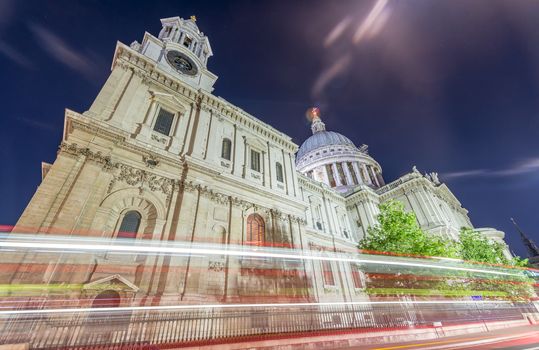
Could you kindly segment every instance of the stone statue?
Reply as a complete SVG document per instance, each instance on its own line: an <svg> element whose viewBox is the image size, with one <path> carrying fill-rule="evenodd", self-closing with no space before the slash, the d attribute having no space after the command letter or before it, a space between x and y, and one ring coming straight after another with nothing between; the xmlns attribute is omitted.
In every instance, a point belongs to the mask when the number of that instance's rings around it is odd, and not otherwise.
<svg viewBox="0 0 539 350"><path fill-rule="evenodd" d="M416 166L414 165L412 168L413 172L417 174L421 175Z"/></svg>
<svg viewBox="0 0 539 350"><path fill-rule="evenodd" d="M438 173L436 172L431 172L430 175L431 180L434 184L439 185L440 183L438 176Z"/></svg>

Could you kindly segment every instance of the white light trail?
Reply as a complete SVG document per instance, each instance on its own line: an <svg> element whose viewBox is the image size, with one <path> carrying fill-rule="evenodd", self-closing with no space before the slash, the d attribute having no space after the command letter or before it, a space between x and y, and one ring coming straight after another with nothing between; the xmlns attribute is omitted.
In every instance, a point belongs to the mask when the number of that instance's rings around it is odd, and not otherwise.
<svg viewBox="0 0 539 350"><path fill-rule="evenodd" d="M179 254L206 255L221 255L249 257L291 259L302 260L321 260L347 262L372 264L429 268L447 270L474 272L489 274L521 277L522 274L473 268L459 267L429 264L397 261L360 259L351 257L333 256L320 256L263 252L208 248L176 247L164 247L146 246L91 244L61 243L35 242L11 242L1 241L0 247L37 249L42 250L60 249L66 251L75 251L79 250L84 251L127 252L133 252Z"/></svg>
<svg viewBox="0 0 539 350"><path fill-rule="evenodd" d="M377 0L375 4L371 10L368 15L358 28L353 38L353 42L357 44L367 35L369 31L375 29L377 20L379 21L382 17L383 11L387 4L389 0Z"/></svg>
<svg viewBox="0 0 539 350"><path fill-rule="evenodd" d="M301 307L324 306L368 305L385 305L400 304L404 305L429 304L472 304L474 305L482 303L510 304L510 301L469 301L457 300L453 301L437 300L431 301L376 301L354 302L330 302L308 303L270 303L248 304L211 304L187 305L142 306L120 307L84 308L47 309L23 310L10 310L0 311L0 316L6 315L25 314L55 314L70 313L93 312L110 312L133 311L179 310L198 309L211 309L250 308L273 307Z"/></svg>

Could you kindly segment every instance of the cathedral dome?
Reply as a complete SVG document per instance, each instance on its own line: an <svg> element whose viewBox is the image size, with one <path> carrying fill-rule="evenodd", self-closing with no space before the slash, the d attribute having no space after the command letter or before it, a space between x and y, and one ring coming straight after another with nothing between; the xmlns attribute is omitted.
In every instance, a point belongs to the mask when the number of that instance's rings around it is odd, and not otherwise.
<svg viewBox="0 0 539 350"><path fill-rule="evenodd" d="M331 131L327 131L323 130L315 133L302 143L297 153L297 160L301 159L305 155L311 152L326 146L335 145L349 146L356 147L351 140L345 136L339 133Z"/></svg>
<svg viewBox="0 0 539 350"><path fill-rule="evenodd" d="M303 142L296 155L296 169L301 173L314 180L324 183L342 193L347 193L354 190L356 186L364 184L373 188L377 188L384 185L381 166L367 153L367 146L363 145L359 148L347 137L337 132L327 131L321 119L317 107L310 110L312 136Z"/></svg>

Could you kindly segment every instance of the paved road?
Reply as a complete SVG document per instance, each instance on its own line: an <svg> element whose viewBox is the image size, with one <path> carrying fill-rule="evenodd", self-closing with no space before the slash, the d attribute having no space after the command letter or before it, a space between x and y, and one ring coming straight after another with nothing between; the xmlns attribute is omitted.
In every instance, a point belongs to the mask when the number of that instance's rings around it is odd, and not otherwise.
<svg viewBox="0 0 539 350"><path fill-rule="evenodd" d="M531 326L512 328L485 333L481 333L436 339L403 343L395 343L382 346L380 344L368 346L347 348L341 350L369 349L384 350L428 350L451 349L471 349L475 350L484 349L516 349L539 350L539 325Z"/></svg>

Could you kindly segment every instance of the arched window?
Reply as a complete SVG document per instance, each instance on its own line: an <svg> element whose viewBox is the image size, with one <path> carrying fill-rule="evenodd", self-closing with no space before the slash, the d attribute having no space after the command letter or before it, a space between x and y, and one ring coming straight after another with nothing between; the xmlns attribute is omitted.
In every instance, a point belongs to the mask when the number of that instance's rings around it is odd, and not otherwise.
<svg viewBox="0 0 539 350"><path fill-rule="evenodd" d="M221 156L223 159L230 160L231 158L231 146L232 144L230 139L226 138L224 138L222 142L222 149Z"/></svg>
<svg viewBox="0 0 539 350"><path fill-rule="evenodd" d="M126 212L122 220L117 236L119 238L135 238L139 228L141 220L141 215L135 209L130 211Z"/></svg>
<svg viewBox="0 0 539 350"><path fill-rule="evenodd" d="M283 168L281 164L282 163L277 162L276 165L276 178L278 182L283 182Z"/></svg>
<svg viewBox="0 0 539 350"><path fill-rule="evenodd" d="M250 214L247 219L247 244L258 245L263 245L265 241L265 226L264 221L260 215L256 214Z"/></svg>

